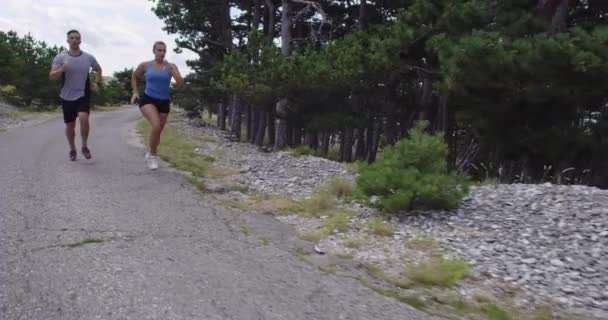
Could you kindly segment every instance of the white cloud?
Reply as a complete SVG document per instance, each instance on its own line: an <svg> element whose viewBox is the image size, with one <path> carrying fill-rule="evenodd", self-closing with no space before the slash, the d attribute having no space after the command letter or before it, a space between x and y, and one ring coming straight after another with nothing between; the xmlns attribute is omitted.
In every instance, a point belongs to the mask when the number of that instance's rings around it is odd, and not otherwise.
<svg viewBox="0 0 608 320"><path fill-rule="evenodd" d="M163 22L151 11L152 3L146 0L0 0L0 30L14 30L21 35L29 33L38 40L42 40L52 45L61 45L66 46L66 32L71 29L78 29L82 35L82 49L96 56L108 76L115 71L130 67L134 67L140 62L152 59L152 44L159 40L164 41L169 47L167 60L178 65L183 74L190 72L184 61L194 58L194 54L187 51L181 54L177 54L172 51L175 47L174 41L175 35L168 35L162 30Z"/></svg>

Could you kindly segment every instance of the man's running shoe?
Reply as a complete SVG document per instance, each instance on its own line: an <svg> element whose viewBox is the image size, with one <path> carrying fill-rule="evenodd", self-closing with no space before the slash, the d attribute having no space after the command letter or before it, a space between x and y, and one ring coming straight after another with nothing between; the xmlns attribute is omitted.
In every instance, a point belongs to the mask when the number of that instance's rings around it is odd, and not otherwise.
<svg viewBox="0 0 608 320"><path fill-rule="evenodd" d="M71 150L69 153L70 162L71 161L76 161L77 157L77 153L76 150Z"/></svg>
<svg viewBox="0 0 608 320"><path fill-rule="evenodd" d="M92 156L90 150L86 147L82 147L82 152L84 156L87 160L92 158Z"/></svg>

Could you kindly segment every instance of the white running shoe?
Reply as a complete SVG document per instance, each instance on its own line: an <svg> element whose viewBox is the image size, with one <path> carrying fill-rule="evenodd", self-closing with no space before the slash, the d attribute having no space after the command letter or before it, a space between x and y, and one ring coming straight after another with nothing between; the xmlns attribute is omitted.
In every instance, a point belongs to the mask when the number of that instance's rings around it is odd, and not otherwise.
<svg viewBox="0 0 608 320"><path fill-rule="evenodd" d="M147 161L149 170L157 170L159 167L158 160L158 156L149 155Z"/></svg>

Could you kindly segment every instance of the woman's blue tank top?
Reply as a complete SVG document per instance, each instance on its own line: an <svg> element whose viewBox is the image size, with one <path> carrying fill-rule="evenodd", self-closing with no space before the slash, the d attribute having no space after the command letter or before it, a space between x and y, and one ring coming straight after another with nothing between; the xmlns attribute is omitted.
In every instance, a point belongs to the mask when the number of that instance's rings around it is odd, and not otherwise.
<svg viewBox="0 0 608 320"><path fill-rule="evenodd" d="M145 93L148 96L156 99L165 100L170 100L170 84L172 76L171 75L166 64L164 66L163 70L159 71L154 68L154 62L148 64L145 73L146 86Z"/></svg>

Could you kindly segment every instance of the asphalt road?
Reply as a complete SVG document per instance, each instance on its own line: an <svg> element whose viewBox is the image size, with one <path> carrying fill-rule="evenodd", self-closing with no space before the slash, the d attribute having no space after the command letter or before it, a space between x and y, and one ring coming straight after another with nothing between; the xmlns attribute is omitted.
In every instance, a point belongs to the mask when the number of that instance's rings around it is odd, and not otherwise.
<svg viewBox="0 0 608 320"><path fill-rule="evenodd" d="M141 117L136 109L93 114L90 144L94 159L86 162L80 155L77 162L67 161L67 144L63 136L63 124L59 118L32 127L0 132L0 319L66 320L71 319L301 319L305 320L326 319L400 319L423 320L432 319L404 304L378 294L362 286L357 280L321 272L293 255L286 244L295 238L294 231L269 217L251 214L244 220L252 225L252 234L245 235L239 228L240 218L213 204L164 164L158 172L147 171L143 159L143 149L133 142L134 123ZM262 244L261 237L280 240Z"/></svg>

